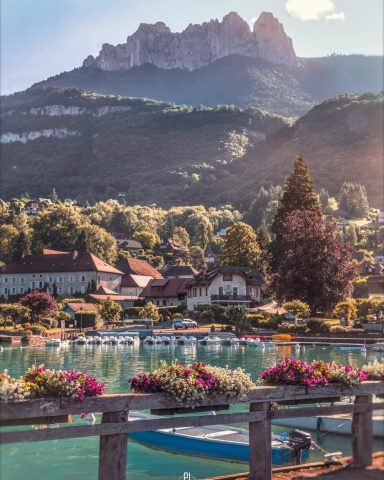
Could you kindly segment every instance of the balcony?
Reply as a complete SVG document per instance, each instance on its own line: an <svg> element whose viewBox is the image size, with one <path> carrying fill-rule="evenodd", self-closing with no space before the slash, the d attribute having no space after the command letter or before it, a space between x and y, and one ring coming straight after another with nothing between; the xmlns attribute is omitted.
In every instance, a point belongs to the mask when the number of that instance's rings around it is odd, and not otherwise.
<svg viewBox="0 0 384 480"><path fill-rule="evenodd" d="M251 302L252 300L256 300L256 297L248 295L224 294L218 295L211 295L211 302L219 302L217 303L224 302L232 303Z"/></svg>

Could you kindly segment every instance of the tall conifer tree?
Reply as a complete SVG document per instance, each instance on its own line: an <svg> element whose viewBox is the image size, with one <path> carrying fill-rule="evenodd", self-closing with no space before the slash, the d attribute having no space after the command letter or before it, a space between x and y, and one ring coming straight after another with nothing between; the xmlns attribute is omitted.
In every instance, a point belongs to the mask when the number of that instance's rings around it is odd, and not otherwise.
<svg viewBox="0 0 384 480"><path fill-rule="evenodd" d="M299 156L294 160L293 171L286 179L283 195L276 214L273 220L271 229L275 237L271 245L272 262L272 269L276 270L280 263L282 256L284 256L284 241L283 237L285 230L285 225L288 215L294 211L299 210L303 210L321 212L319 198L315 191L312 179L308 166L302 157Z"/></svg>

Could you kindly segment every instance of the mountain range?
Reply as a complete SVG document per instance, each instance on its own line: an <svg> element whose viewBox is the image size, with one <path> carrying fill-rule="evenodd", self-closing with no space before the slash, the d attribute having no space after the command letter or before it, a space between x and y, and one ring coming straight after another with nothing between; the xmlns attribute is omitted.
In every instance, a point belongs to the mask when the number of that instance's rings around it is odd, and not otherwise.
<svg viewBox="0 0 384 480"><path fill-rule="evenodd" d="M243 109L227 106L211 107L193 107L143 99L119 97L49 87L32 89L3 98L1 146L2 168L2 196L9 198L27 191L32 195L46 196L54 186L61 197L75 198L81 202L120 197L131 203L155 203L165 206L196 203L211 205L231 203L238 205L252 198L261 185L281 184L290 170L295 154L303 154L310 165L317 186L326 188L335 195L345 180L356 181L366 184L371 202L378 207L382 203L383 95L372 94L340 96L318 105L292 124L292 119L251 108Z"/></svg>
<svg viewBox="0 0 384 480"><path fill-rule="evenodd" d="M213 106L219 104L233 104L243 108L252 107L287 116L299 116L320 102L340 94L351 93L380 92L383 87L383 58L378 56L348 55L335 55L319 58L300 58L296 55L292 40L285 32L283 26L271 13L263 12L255 23L253 29L235 12L231 12L220 21L212 20L201 25L189 25L182 33L173 33L162 21L152 25L142 23L136 32L127 38L125 43L117 45L103 44L97 57L87 56L82 66L50 78L37 85L44 86L67 87L107 94L149 98L181 104Z"/></svg>
<svg viewBox="0 0 384 480"><path fill-rule="evenodd" d="M27 192L35 196L45 196L55 187L61 197L75 198L81 202L120 197L131 203L155 203L165 206L194 203L247 205L261 185L281 184L290 170L293 157L302 153L310 165L317 185L335 194L345 180L358 181L366 185L371 203L381 207L383 200L383 95L379 93L383 84L383 57L333 55L322 58L299 58L281 23L268 12L262 13L252 29L238 14L231 12L220 21L212 20L201 25L190 25L183 32L173 33L164 23L144 24L121 45L104 44L96 57L88 56L82 66L43 81L22 92L1 98L1 151L2 165L1 192L4 199Z"/></svg>

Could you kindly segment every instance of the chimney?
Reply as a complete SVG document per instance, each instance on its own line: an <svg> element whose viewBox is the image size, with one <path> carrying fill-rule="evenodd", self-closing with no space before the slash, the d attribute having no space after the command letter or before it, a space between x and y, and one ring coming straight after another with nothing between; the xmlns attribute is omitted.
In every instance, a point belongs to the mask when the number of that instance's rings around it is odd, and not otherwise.
<svg viewBox="0 0 384 480"><path fill-rule="evenodd" d="M76 251L73 251L72 258L74 260L76 260L78 256L78 251L74 250Z"/></svg>

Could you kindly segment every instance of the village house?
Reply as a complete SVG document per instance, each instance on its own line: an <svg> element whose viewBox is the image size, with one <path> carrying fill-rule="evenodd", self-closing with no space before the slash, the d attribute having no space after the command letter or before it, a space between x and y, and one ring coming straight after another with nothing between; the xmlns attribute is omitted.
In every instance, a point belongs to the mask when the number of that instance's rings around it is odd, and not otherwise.
<svg viewBox="0 0 384 480"><path fill-rule="evenodd" d="M124 273L121 281L120 292L123 295L128 295L139 296L148 284L151 279L163 279L162 274L148 263L146 261L133 258L129 258L120 260L116 267Z"/></svg>
<svg viewBox="0 0 384 480"><path fill-rule="evenodd" d="M120 250L124 250L127 251L133 255L138 255L141 250L143 250L143 246L142 245L139 241L129 238L126 237L126 235L120 234L114 234L115 240L116 238L117 245Z"/></svg>
<svg viewBox="0 0 384 480"><path fill-rule="evenodd" d="M26 256L19 260L6 264L0 271L0 295L7 297L11 295L20 295L35 289L44 289L51 293L59 295L72 295L76 293L85 293L93 287L103 286L114 292L119 292L123 272L105 262L89 252L66 252L47 249L43 249L41 253Z"/></svg>
<svg viewBox="0 0 384 480"><path fill-rule="evenodd" d="M99 303L108 298L120 304L123 309L134 306L139 299L138 295L125 295L109 289L101 284L96 292L88 294L87 298L90 302Z"/></svg>
<svg viewBox="0 0 384 480"><path fill-rule="evenodd" d="M47 198L39 198L37 199L28 201L25 203L23 212L28 216L34 216L38 214L41 210L43 210L52 204L51 200Z"/></svg>
<svg viewBox="0 0 384 480"><path fill-rule="evenodd" d="M63 311L69 314L71 318L71 320L75 320L75 315L78 314L82 313L93 314L97 315L97 306L93 303L82 303L72 302L74 303L70 303L66 304L63 308Z"/></svg>
<svg viewBox="0 0 384 480"><path fill-rule="evenodd" d="M261 289L264 284L264 279L258 271L249 268L232 266L222 266L206 271L201 272L188 282L187 287L187 306L188 310L193 310L199 305L209 305L214 304L251 306L260 302L261 296Z"/></svg>
<svg viewBox="0 0 384 480"><path fill-rule="evenodd" d="M169 278L192 278L199 272L190 265L177 265L167 264L162 267L160 271L164 277Z"/></svg>
<svg viewBox="0 0 384 480"><path fill-rule="evenodd" d="M141 297L145 299L146 303L151 302L158 306L177 306L186 303L186 284L191 280L187 278L166 278L162 279L152 279L144 289L141 294Z"/></svg>
<svg viewBox="0 0 384 480"><path fill-rule="evenodd" d="M163 242L156 247L156 249L155 253L162 256L167 257L174 259L178 258L183 257L185 256L185 252L183 246L179 243L176 241L172 239L167 239L167 240Z"/></svg>

